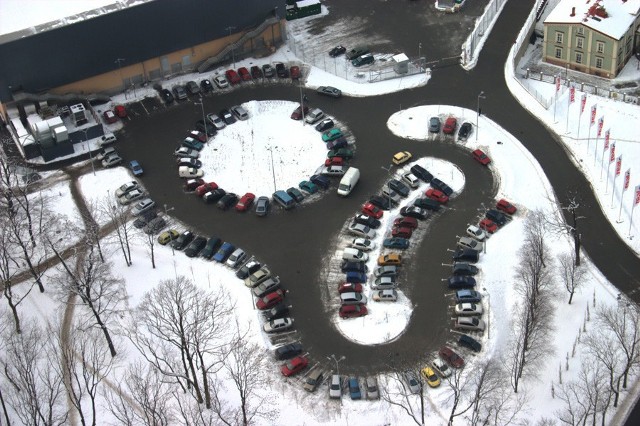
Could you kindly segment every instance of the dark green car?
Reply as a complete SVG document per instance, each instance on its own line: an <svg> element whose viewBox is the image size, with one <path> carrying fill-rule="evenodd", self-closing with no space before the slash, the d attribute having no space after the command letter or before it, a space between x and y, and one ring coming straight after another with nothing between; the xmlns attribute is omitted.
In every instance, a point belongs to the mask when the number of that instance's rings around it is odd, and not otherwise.
<svg viewBox="0 0 640 426"><path fill-rule="evenodd" d="M354 154L352 150L345 148L340 148L340 149L328 151L327 156L327 158L340 157L347 160L353 158Z"/></svg>

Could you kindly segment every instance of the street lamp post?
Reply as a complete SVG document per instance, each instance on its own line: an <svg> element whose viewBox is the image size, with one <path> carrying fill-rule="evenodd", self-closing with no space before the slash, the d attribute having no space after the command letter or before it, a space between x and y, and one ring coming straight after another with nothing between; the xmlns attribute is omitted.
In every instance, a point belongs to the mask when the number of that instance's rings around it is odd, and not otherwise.
<svg viewBox="0 0 640 426"><path fill-rule="evenodd" d="M232 47L232 56L233 66L235 69L235 48L233 43L230 43ZM229 33L229 37L231 37L231 31L237 28L233 26L227 26L229 27L225 28Z"/></svg>
<svg viewBox="0 0 640 426"><path fill-rule="evenodd" d="M203 103L203 99L201 95L200 97L200 102L194 102L195 105L200 105L201 107L202 117L203 123L205 127L205 133L208 139L209 135L207 131L206 131L209 126L208 125L205 119L204 108Z"/></svg>
<svg viewBox="0 0 640 426"><path fill-rule="evenodd" d="M173 210L176 208L172 207L168 208L167 205L168 204L164 204L164 208L165 216L169 217L168 216L168 212ZM175 256L175 251L172 242L168 243L171 245L172 253L173 256Z"/></svg>
<svg viewBox="0 0 640 426"><path fill-rule="evenodd" d="M272 176L274 189L274 193L276 190L276 182L274 164L273 155L272 151L273 147L272 146L268 146L270 147L266 149L270 152L271 166Z"/></svg>
<svg viewBox="0 0 640 426"><path fill-rule="evenodd" d="M390 179L387 183L388 191L387 197L388 199L389 209L391 209L391 192L392 190L390 184ZM381 169L385 170L388 174L390 178L393 178L392 171L391 173L392 165L390 165L387 167L381 166Z"/></svg>
<svg viewBox="0 0 640 426"><path fill-rule="evenodd" d="M478 96L477 99L477 113L475 139L477 142L478 138L478 130L480 110L480 99L486 99L486 96L485 96L483 91L481 91Z"/></svg>
<svg viewBox="0 0 640 426"><path fill-rule="evenodd" d="M345 359L345 356L341 356L338 360L334 354L331 354L331 360L332 358L336 365L336 373L339 377L339 362L340 362Z"/></svg>
<svg viewBox="0 0 640 426"><path fill-rule="evenodd" d="M484 287L483 286L483 291L485 291L487 295L488 302L487 319L487 323L488 339L490 339L490 327L491 311L490 298L490 294L488 290Z"/></svg>
<svg viewBox="0 0 640 426"><path fill-rule="evenodd" d="M89 143L88 144L87 133L88 129L84 129L81 131L83 131L85 139L84 140L85 144L87 147L89 152L90 160L92 168L92 172L94 176L96 175L95 170L95 168L92 155L91 147Z"/></svg>

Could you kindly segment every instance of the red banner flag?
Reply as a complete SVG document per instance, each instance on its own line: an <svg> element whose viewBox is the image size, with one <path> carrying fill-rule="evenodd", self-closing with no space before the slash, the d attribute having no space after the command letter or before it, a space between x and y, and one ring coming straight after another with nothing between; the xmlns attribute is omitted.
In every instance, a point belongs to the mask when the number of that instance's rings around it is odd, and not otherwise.
<svg viewBox="0 0 640 426"><path fill-rule="evenodd" d="M556 91L557 93L560 89L560 84L561 80L559 76L556 76L555 79L556 89Z"/></svg>
<svg viewBox="0 0 640 426"><path fill-rule="evenodd" d="M640 203L640 185L637 185L635 188L635 193L634 206Z"/></svg>
<svg viewBox="0 0 640 426"><path fill-rule="evenodd" d="M626 191L628 189L630 181L630 169L628 169L625 173L623 189L623 191Z"/></svg>
<svg viewBox="0 0 640 426"><path fill-rule="evenodd" d="M601 135L602 130L603 126L603 120L604 120L603 116L601 117L600 117L598 121L597 135L598 139Z"/></svg>
<svg viewBox="0 0 640 426"><path fill-rule="evenodd" d="M572 86L570 89L570 93L569 100L570 104L574 103L575 99L575 87Z"/></svg>
<svg viewBox="0 0 640 426"><path fill-rule="evenodd" d="M596 113L597 109L597 105L595 103L591 108L591 112L590 125L593 125L595 122Z"/></svg>
<svg viewBox="0 0 640 426"><path fill-rule="evenodd" d="M607 150L609 146L610 136L610 130L608 129L605 133L604 151L606 151Z"/></svg>
<svg viewBox="0 0 640 426"><path fill-rule="evenodd" d="M610 161L611 164L615 159L615 143L614 143L612 144L611 144Z"/></svg>
<svg viewBox="0 0 640 426"><path fill-rule="evenodd" d="M619 176L621 171L622 156L619 156L617 160L616 165L615 176Z"/></svg>
<svg viewBox="0 0 640 426"><path fill-rule="evenodd" d="M580 114L582 114L585 108L586 104L586 94L583 93L582 97L581 98L581 103Z"/></svg>

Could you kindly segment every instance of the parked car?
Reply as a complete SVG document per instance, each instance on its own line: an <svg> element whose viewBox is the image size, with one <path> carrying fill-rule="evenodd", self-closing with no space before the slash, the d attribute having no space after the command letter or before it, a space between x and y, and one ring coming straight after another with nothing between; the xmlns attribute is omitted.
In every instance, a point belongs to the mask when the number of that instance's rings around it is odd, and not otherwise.
<svg viewBox="0 0 640 426"><path fill-rule="evenodd" d="M443 378L447 378L447 377L451 376L452 372L451 368L449 368L448 364L440 358L438 357L432 361L431 365L434 371Z"/></svg>
<svg viewBox="0 0 640 426"><path fill-rule="evenodd" d="M270 203L269 198L265 196L259 196L255 204L255 214L262 217L267 215L269 211L269 207Z"/></svg>
<svg viewBox="0 0 640 426"><path fill-rule="evenodd" d="M275 76L275 69L269 64L265 64L262 66L262 70L264 77L269 78L271 78Z"/></svg>
<svg viewBox="0 0 640 426"><path fill-rule="evenodd" d="M418 164L414 164L410 169L411 173L412 173L421 180L427 183L428 183L433 179L433 175L424 168Z"/></svg>
<svg viewBox="0 0 640 426"><path fill-rule="evenodd" d="M354 222L357 223L365 225L371 228L376 229L380 227L381 222L378 220L363 214L357 214L354 218Z"/></svg>
<svg viewBox="0 0 640 426"><path fill-rule="evenodd" d="M483 230L478 227L474 225L471 225L467 227L466 231L467 235L476 240L480 242L482 242L486 239L487 235L486 234Z"/></svg>
<svg viewBox="0 0 640 426"><path fill-rule="evenodd" d="M140 189L135 189L126 193L119 197L118 198L118 203L121 205L128 205L137 200L142 198L144 196L144 192Z"/></svg>
<svg viewBox="0 0 640 426"><path fill-rule="evenodd" d="M340 294L340 301L342 305L346 305L367 304L367 297L360 293L353 292L344 293Z"/></svg>
<svg viewBox="0 0 640 426"><path fill-rule="evenodd" d="M434 116L429 119L429 124L428 129L430 133L438 133L440 132L441 122L439 118Z"/></svg>
<svg viewBox="0 0 640 426"><path fill-rule="evenodd" d="M213 256L217 251L222 243L221 239L217 237L209 237L204 247L200 253L200 257L201 257L207 260L211 260Z"/></svg>
<svg viewBox="0 0 640 426"><path fill-rule="evenodd" d="M194 257L198 255L202 249L206 246L207 241L206 237L198 236L194 238L184 250L185 255L188 257Z"/></svg>
<svg viewBox="0 0 640 426"><path fill-rule="evenodd" d="M289 72L285 64L279 62L275 64L276 74L279 78L288 78L289 76Z"/></svg>
<svg viewBox="0 0 640 426"><path fill-rule="evenodd" d="M334 122L333 120L329 118L325 118L317 124L316 123L315 130L318 131L323 132L327 130L328 130L334 126Z"/></svg>
<svg viewBox="0 0 640 426"><path fill-rule="evenodd" d="M241 212L247 211L251 206L253 203L255 199L255 195L253 193L247 192L240 199L235 206L235 210Z"/></svg>
<svg viewBox="0 0 640 426"><path fill-rule="evenodd" d="M229 87L229 83L225 76L221 75L220 75L213 78L214 83L221 89L223 89Z"/></svg>
<svg viewBox="0 0 640 426"><path fill-rule="evenodd" d="M237 121L233 114L227 109L222 109L219 113L220 118L228 125L235 123Z"/></svg>
<svg viewBox="0 0 640 426"><path fill-rule="evenodd" d="M337 150L341 148L348 148L350 144L349 140L348 140L344 137L340 137L340 138L327 142L326 145L327 149L333 150Z"/></svg>
<svg viewBox="0 0 640 426"><path fill-rule="evenodd" d="M463 347L470 349L475 352L480 352L482 348L482 346L478 341L467 335L463 334L459 336L458 343L458 344Z"/></svg>
<svg viewBox="0 0 640 426"><path fill-rule="evenodd" d="M248 81L252 80L252 77L249 71L246 67L240 67L237 72L242 80L243 81Z"/></svg>
<svg viewBox="0 0 640 426"><path fill-rule="evenodd" d="M327 176L342 176L345 174L346 170L345 166L323 166L315 172L318 174L321 174ZM332 142L327 143L330 144L334 142Z"/></svg>
<svg viewBox="0 0 640 426"><path fill-rule="evenodd" d="M265 317L267 321L270 321L276 319L285 317L289 315L289 307L282 302L280 302L265 312Z"/></svg>
<svg viewBox="0 0 640 426"><path fill-rule="evenodd" d="M252 288L258 286L262 282L266 280L271 276L271 272L269 268L265 265L261 267L261 268L250 275L244 280L245 286Z"/></svg>
<svg viewBox="0 0 640 426"><path fill-rule="evenodd" d="M392 230L392 236L395 238L407 239L411 238L412 234L412 230L411 228L403 227L393 227Z"/></svg>
<svg viewBox="0 0 640 426"><path fill-rule="evenodd" d="M346 282L353 283L361 283L366 282L367 278L366 279L366 275L364 272L360 272L350 271L345 274L345 278Z"/></svg>
<svg viewBox="0 0 640 426"><path fill-rule="evenodd" d="M169 230L162 232L157 238L158 243L162 245L165 245L171 242L177 238L178 238L180 234L174 229L169 229Z"/></svg>
<svg viewBox="0 0 640 426"><path fill-rule="evenodd" d="M402 183L408 186L409 188L414 189L418 188L419 184L419 180L418 179L414 174L410 172L407 172L402 174Z"/></svg>
<svg viewBox="0 0 640 426"><path fill-rule="evenodd" d="M475 275L479 272L479 268L469 263L463 262L454 262L452 269L452 273L455 275Z"/></svg>
<svg viewBox="0 0 640 426"><path fill-rule="evenodd" d="M485 324L483 320L476 317L457 317L454 324L454 328L457 329L467 330L474 331L484 331L485 327Z"/></svg>
<svg viewBox="0 0 640 426"><path fill-rule="evenodd" d="M174 239L171 245L173 249L178 250L183 250L195 237L195 236L191 231L185 230L187 231L183 231L175 240Z"/></svg>
<svg viewBox="0 0 640 426"><path fill-rule="evenodd" d="M172 89L175 99L179 100L183 100L187 99L188 96L184 86L180 85L175 85Z"/></svg>
<svg viewBox="0 0 640 426"><path fill-rule="evenodd" d="M323 372L324 370L318 366L313 369L307 376L304 383L303 387L306 391L310 392L314 392L319 385L321 384L324 379Z"/></svg>
<svg viewBox="0 0 640 426"><path fill-rule="evenodd" d="M281 366L281 372L283 376L288 377L293 376L297 374L307 367L308 363L308 359L303 356L297 356L290 360Z"/></svg>
<svg viewBox="0 0 640 426"><path fill-rule="evenodd" d="M387 184L389 187L400 195L405 198L410 194L410 189L403 183L395 179L390 179Z"/></svg>
<svg viewBox="0 0 640 426"><path fill-rule="evenodd" d="M204 171L202 169L198 169L193 167L180 166L178 169L178 173L179 177L184 178L200 178L204 175Z"/></svg>
<svg viewBox="0 0 640 426"><path fill-rule="evenodd" d="M375 62L375 59L373 55L369 53L367 53L351 60L351 64L355 67L359 67L365 65L371 64Z"/></svg>
<svg viewBox="0 0 640 426"><path fill-rule="evenodd" d="M453 289L457 289L472 288L476 286L476 280L472 276L462 275L454 275L449 277L447 281L448 285L448 288Z"/></svg>
<svg viewBox="0 0 640 426"><path fill-rule="evenodd" d="M397 288L397 282L395 281L395 277L391 276L382 276L384 277L379 277L375 279L371 285L371 290L393 290ZM374 294L374 300L379 301L375 298Z"/></svg>
<svg viewBox="0 0 640 426"><path fill-rule="evenodd" d="M464 248L460 248L453 253L452 258L455 261L463 261L475 263L478 262L480 253L479 251L472 249Z"/></svg>
<svg viewBox="0 0 640 426"><path fill-rule="evenodd" d="M433 178L430 182L431 187L437 189L442 192L449 197L454 193L453 189L451 188L445 183L441 180L437 178Z"/></svg>
<svg viewBox="0 0 640 426"><path fill-rule="evenodd" d="M103 112L103 118L106 124L112 124L118 121L118 118L112 110L108 110Z"/></svg>
<svg viewBox="0 0 640 426"><path fill-rule="evenodd" d="M188 81L186 84L186 89L189 94L194 95L199 94L200 92L200 86L194 81Z"/></svg>
<svg viewBox="0 0 640 426"><path fill-rule="evenodd" d="M324 117L324 113L321 109L317 108L316 108L312 110L305 116L305 122L309 124L313 124L315 123Z"/></svg>
<svg viewBox="0 0 640 426"><path fill-rule="evenodd" d="M457 121L455 117L449 117L447 118L443 127L443 133L446 134L452 134L455 132L457 125Z"/></svg>
<svg viewBox="0 0 640 426"><path fill-rule="evenodd" d="M433 188L429 188L425 193L425 196L431 199L440 203L441 204L445 204L449 201L449 197L441 191L437 189Z"/></svg>
<svg viewBox="0 0 640 426"><path fill-rule="evenodd" d="M360 400L362 397L359 384L358 379L354 377L350 377L348 381L349 390L350 398L353 400Z"/></svg>
<svg viewBox="0 0 640 426"><path fill-rule="evenodd" d="M369 198L368 203L370 203L379 208L383 210L389 210L391 207L391 203L389 199L389 198L376 195L374 195Z"/></svg>
<svg viewBox="0 0 640 426"><path fill-rule="evenodd" d="M290 118L294 120L302 120L304 114L305 117L308 114L309 110L308 106L306 104L302 106L299 106L291 113Z"/></svg>
<svg viewBox="0 0 640 426"><path fill-rule="evenodd" d="M130 181L123 184L119 187L116 189L115 194L116 197L120 197L129 192L140 188L139 183L136 181Z"/></svg>
<svg viewBox="0 0 640 426"><path fill-rule="evenodd" d="M456 303L479 303L482 299L482 295L478 292L474 290L468 289L463 289L456 291L455 295Z"/></svg>
<svg viewBox="0 0 640 426"><path fill-rule="evenodd" d="M464 361L454 350L447 346L444 346L439 349L438 354L448 365L454 368L462 368L464 365Z"/></svg>
<svg viewBox="0 0 640 426"><path fill-rule="evenodd" d="M254 79L262 78L263 76L262 70L257 66L255 65L250 68L251 76Z"/></svg>
<svg viewBox="0 0 640 426"><path fill-rule="evenodd" d="M498 228L497 224L487 218L485 218L480 221L478 226L486 232L491 234L497 232Z"/></svg>
<svg viewBox="0 0 640 426"><path fill-rule="evenodd" d="M311 194L318 192L318 188L317 187L314 183L304 180L299 183L299 188L308 193Z"/></svg>
<svg viewBox="0 0 640 426"><path fill-rule="evenodd" d="M427 211L415 206L405 206L407 207L402 207L400 210L400 215L410 217L422 220L426 219L428 217L428 213Z"/></svg>
<svg viewBox="0 0 640 426"><path fill-rule="evenodd" d="M235 70L230 69L225 72L225 75L227 79L231 85L235 85L241 82L241 78Z"/></svg>
<svg viewBox="0 0 640 426"><path fill-rule="evenodd" d="M342 385L341 378L338 374L334 374L333 376L332 374L331 382L329 388L329 394L330 398L335 399L340 399L342 394Z"/></svg>
<svg viewBox="0 0 640 426"><path fill-rule="evenodd" d="M182 146L178 147L174 152L175 157L182 157L197 158L200 156L199 151Z"/></svg>
<svg viewBox="0 0 640 426"><path fill-rule="evenodd" d="M515 206L505 199L501 199L497 202L496 207L497 209L503 212L511 215L516 213L517 209Z"/></svg>
<svg viewBox="0 0 640 426"><path fill-rule="evenodd" d="M209 204L216 203L225 195L226 195L226 191L221 188L214 189L216 190L206 192L202 197L202 199L205 203Z"/></svg>
<svg viewBox="0 0 640 426"><path fill-rule="evenodd" d="M263 331L266 333L277 333L281 332L286 331L293 327L293 319L286 317L288 318L281 318L273 320L268 322L263 325Z"/></svg>
<svg viewBox="0 0 640 426"><path fill-rule="evenodd" d="M491 163L491 159L481 150L477 149L472 152L472 156L475 160L481 164L486 166Z"/></svg>
<svg viewBox="0 0 640 426"><path fill-rule="evenodd" d="M349 226L348 231L352 234L361 237L371 239L376 237L376 231L372 229L368 226L360 223L353 223Z"/></svg>
<svg viewBox="0 0 640 426"><path fill-rule="evenodd" d="M361 293L363 289L363 287L361 283L341 283L338 288L338 292L339 294L352 292Z"/></svg>
<svg viewBox="0 0 640 426"><path fill-rule="evenodd" d="M399 266L402 264L402 257L400 254L394 253L388 253L390 254L380 255L377 261L378 266L394 265Z"/></svg>
<svg viewBox="0 0 640 426"><path fill-rule="evenodd" d="M375 277L388 276L396 277L399 272L398 266L394 265L387 265L385 266L379 266L375 268L373 272Z"/></svg>
<svg viewBox="0 0 640 426"><path fill-rule="evenodd" d="M421 387L422 389L421 383L413 372L409 371L405 372L405 379L407 383L410 392L414 394L416 394L420 393Z"/></svg>
<svg viewBox="0 0 640 426"><path fill-rule="evenodd" d="M369 53L369 48L366 46L362 45L360 46L356 46L351 49L347 52L345 53L346 59L351 60L363 55Z"/></svg>
<svg viewBox="0 0 640 426"><path fill-rule="evenodd" d="M343 136L342 131L338 128L332 128L322 134L322 140L325 142L331 141Z"/></svg>
<svg viewBox="0 0 640 426"><path fill-rule="evenodd" d="M454 310L456 315L461 316L478 316L482 315L483 311L482 305L478 303L460 303L455 305L455 309Z"/></svg>
<svg viewBox="0 0 640 426"><path fill-rule="evenodd" d="M224 242L213 257L213 261L214 260L220 263L224 263L231 254L235 249L234 245L228 242Z"/></svg>
<svg viewBox="0 0 640 426"><path fill-rule="evenodd" d="M412 154L410 152L406 151L396 153L392 158L392 162L396 165L400 165L403 164L407 162L412 158Z"/></svg>
<svg viewBox="0 0 640 426"><path fill-rule="evenodd" d="M241 267L236 273L236 277L244 280L250 275L258 270L262 267L261 263L254 259L251 259Z"/></svg>
<svg viewBox="0 0 640 426"><path fill-rule="evenodd" d="M184 166L192 168L200 168L202 167L202 163L200 160L192 158L186 157L182 157L177 160L177 164L180 168L180 166Z"/></svg>
<svg viewBox="0 0 640 426"><path fill-rule="evenodd" d="M174 102L174 97L170 90L166 89L162 89L160 92L160 96L166 105L168 105Z"/></svg>
<svg viewBox="0 0 640 426"><path fill-rule="evenodd" d="M238 199L238 196L234 193L228 192L222 197L218 200L216 204L218 208L222 210L226 210L233 206L234 206Z"/></svg>
<svg viewBox="0 0 640 426"><path fill-rule="evenodd" d="M421 373L428 385L433 388L437 387L441 385L440 379L431 368L427 366L427 367L422 368Z"/></svg>
<svg viewBox="0 0 640 426"><path fill-rule="evenodd" d="M154 210L150 210L140 215L134 220L133 225L136 229L142 229L151 221L157 217L158 217L158 212Z"/></svg>
<svg viewBox="0 0 640 426"><path fill-rule="evenodd" d="M337 45L329 51L329 56L332 57L336 57L345 53L346 52L346 48L345 47L341 45Z"/></svg>
<svg viewBox="0 0 640 426"><path fill-rule="evenodd" d="M379 399L379 392L378 383L376 377L371 376L366 378L365 383L366 392L366 396L368 400L375 400Z"/></svg>
<svg viewBox="0 0 640 426"><path fill-rule="evenodd" d="M235 269L242 264L247 257L247 255L244 250L240 248L236 248L226 261L226 265L231 268Z"/></svg>
<svg viewBox="0 0 640 426"><path fill-rule="evenodd" d="M155 217L148 222L144 227L143 230L146 234L150 235L154 235L158 233L167 226L166 220L162 217Z"/></svg>
<svg viewBox="0 0 640 426"><path fill-rule="evenodd" d="M304 196L302 192L296 188L295 187L291 187L286 190L286 193L291 197L297 202L299 203L303 201L304 200Z"/></svg>
<svg viewBox="0 0 640 426"><path fill-rule="evenodd" d="M249 116L248 111L247 113L246 109L241 106L235 105L230 108L231 112L240 120L245 121L243 120L248 120Z"/></svg>
<svg viewBox="0 0 640 426"><path fill-rule="evenodd" d="M207 115L207 119L216 129L217 130L221 130L226 127L226 124L218 115L211 113Z"/></svg>
<svg viewBox="0 0 640 426"><path fill-rule="evenodd" d="M136 216L141 215L141 214L154 208L156 204L153 200L149 198L145 198L136 203L131 211L132 216Z"/></svg>
<svg viewBox="0 0 640 426"><path fill-rule="evenodd" d="M328 151L327 156L327 158L338 157L340 157L346 160L353 158L354 154L354 153L351 149L343 148L339 148L337 149L333 149Z"/></svg>
<svg viewBox="0 0 640 426"><path fill-rule="evenodd" d="M368 255L364 252L360 250L350 247L343 249L342 260L353 261L364 262L368 260Z"/></svg>
<svg viewBox="0 0 640 426"><path fill-rule="evenodd" d="M367 315L368 311L366 306L362 304L357 304L353 305L341 305L339 309L339 317L343 319L350 318L354 318L363 316Z"/></svg>
<svg viewBox="0 0 640 426"><path fill-rule="evenodd" d="M268 294L259 299L256 303L256 308L259 310L264 310L269 309L281 302L284 298L284 292L280 289Z"/></svg>
<svg viewBox="0 0 640 426"><path fill-rule="evenodd" d="M113 167L119 165L123 161L121 157L117 154L113 154L106 156L101 162L102 166L106 168L111 167Z"/></svg>
<svg viewBox="0 0 640 426"><path fill-rule="evenodd" d="M497 210L493 209L489 209L485 214L486 217L500 226L504 226L507 222L508 220L507 216L503 213Z"/></svg>
<svg viewBox="0 0 640 426"><path fill-rule="evenodd" d="M329 188L330 184L330 182L328 178L324 176L315 174L317 175L312 175L309 179L311 182L325 190Z"/></svg>
<svg viewBox="0 0 640 426"><path fill-rule="evenodd" d="M299 80L301 76L301 74L300 67L295 65L290 67L290 78L293 80Z"/></svg>
<svg viewBox="0 0 640 426"><path fill-rule="evenodd" d="M210 80L208 79L203 79L200 84L200 85L202 92L207 93L213 91L213 86Z"/></svg>
<svg viewBox="0 0 640 426"><path fill-rule="evenodd" d="M364 261L354 260L343 260L341 264L341 271L344 272L365 272L367 271L367 267Z"/></svg>
<svg viewBox="0 0 640 426"><path fill-rule="evenodd" d="M188 135L188 136L201 142L207 142L208 137L205 133L197 130L191 130Z"/></svg>
<svg viewBox="0 0 640 426"><path fill-rule="evenodd" d="M433 200L429 198L419 198L415 200L414 201L414 206L421 208L425 210L434 211L439 211L441 206L441 204L435 200Z"/></svg>
<svg viewBox="0 0 640 426"><path fill-rule="evenodd" d="M340 98L342 94L341 90L331 86L319 86L316 91L317 94L331 97L336 98Z"/></svg>
<svg viewBox="0 0 640 426"><path fill-rule="evenodd" d="M395 218L392 226L397 227L405 227L413 229L416 229L418 226L418 221L416 218L404 216L403 216Z"/></svg>
<svg viewBox="0 0 640 426"><path fill-rule="evenodd" d="M468 122L464 122L461 126L458 133L458 139L462 141L466 141L472 130L472 124Z"/></svg>
<svg viewBox="0 0 640 426"><path fill-rule="evenodd" d="M112 155L118 155L117 151L114 147L110 146L102 149L95 157L97 160L101 161L105 158Z"/></svg>
<svg viewBox="0 0 640 426"><path fill-rule="evenodd" d="M365 238L355 238L349 242L349 246L357 249L363 251L367 252L372 250L376 248L376 244L369 239Z"/></svg>
<svg viewBox="0 0 640 426"><path fill-rule="evenodd" d="M410 243L408 239L406 238L396 237L392 237L394 238L388 238L383 241L383 247L388 248L404 250L408 248L409 248Z"/></svg>
<svg viewBox="0 0 640 426"><path fill-rule="evenodd" d="M296 342L294 343L286 344L275 349L274 352L274 356L276 360L282 360L289 359L302 353L303 349L302 344Z"/></svg>
<svg viewBox="0 0 640 426"><path fill-rule="evenodd" d="M380 219L383 215L383 211L382 210L371 203L367 202L368 203L365 203L361 209L361 212L366 215L372 217L376 219Z"/></svg>

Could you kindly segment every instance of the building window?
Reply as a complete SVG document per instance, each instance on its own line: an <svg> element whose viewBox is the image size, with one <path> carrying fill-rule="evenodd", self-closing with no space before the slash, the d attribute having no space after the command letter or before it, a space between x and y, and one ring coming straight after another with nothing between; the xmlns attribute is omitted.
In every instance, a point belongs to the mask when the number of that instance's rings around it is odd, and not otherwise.
<svg viewBox="0 0 640 426"><path fill-rule="evenodd" d="M603 68L603 58L601 57L596 57L596 68Z"/></svg>
<svg viewBox="0 0 640 426"><path fill-rule="evenodd" d="M561 59L562 57L562 48L556 48L555 51L555 58Z"/></svg>
<svg viewBox="0 0 640 426"><path fill-rule="evenodd" d="M575 59L576 63L581 64L582 62L582 53L576 53Z"/></svg>
<svg viewBox="0 0 640 426"><path fill-rule="evenodd" d="M562 32L556 31L556 43L563 43L564 35L564 33Z"/></svg>
<svg viewBox="0 0 640 426"><path fill-rule="evenodd" d="M583 49L584 43L584 38L582 37L577 37L576 42L576 48L579 49Z"/></svg>
<svg viewBox="0 0 640 426"><path fill-rule="evenodd" d="M596 52L599 53L604 53L604 42L602 42L598 41L597 43L596 41Z"/></svg>
<svg viewBox="0 0 640 426"><path fill-rule="evenodd" d="M584 28L582 26L578 26L580 27L577 27L577 34L579 35L583 35L584 33Z"/></svg>

